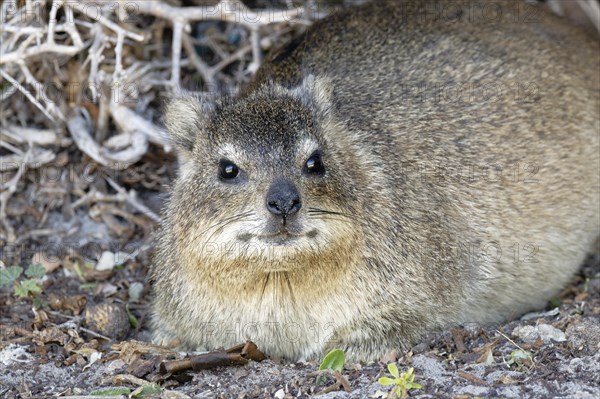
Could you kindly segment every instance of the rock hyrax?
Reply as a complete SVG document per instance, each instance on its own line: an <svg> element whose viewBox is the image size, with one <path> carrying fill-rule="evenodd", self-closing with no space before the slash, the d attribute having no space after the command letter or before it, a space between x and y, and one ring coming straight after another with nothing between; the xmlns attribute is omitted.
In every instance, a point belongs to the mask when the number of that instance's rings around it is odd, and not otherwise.
<svg viewBox="0 0 600 399"><path fill-rule="evenodd" d="M253 339L266 354L294 359L317 358L330 348L340 347L355 361L373 360L393 348L408 348L427 333L465 322L493 323L545 305L571 278L600 233L599 43L549 13L520 1L494 2L495 8L464 8L473 2L423 1L381 1L335 14L315 24L307 33L270 59L241 94L209 104L192 97L175 99L167 106L165 120L174 142L185 159L167 206L152 273L155 295L153 322L156 341L178 338L186 349L211 350Z"/></svg>

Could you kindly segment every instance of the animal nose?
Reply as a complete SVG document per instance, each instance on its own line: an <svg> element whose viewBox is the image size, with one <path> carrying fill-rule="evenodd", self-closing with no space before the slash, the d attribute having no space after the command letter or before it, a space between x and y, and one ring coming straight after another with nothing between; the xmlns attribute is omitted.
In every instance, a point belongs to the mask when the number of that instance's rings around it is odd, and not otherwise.
<svg viewBox="0 0 600 399"><path fill-rule="evenodd" d="M299 194L293 183L285 179L281 179L273 182L267 193L266 206L269 211L274 214L283 216L284 218L299 211L301 207L301 202Z"/></svg>

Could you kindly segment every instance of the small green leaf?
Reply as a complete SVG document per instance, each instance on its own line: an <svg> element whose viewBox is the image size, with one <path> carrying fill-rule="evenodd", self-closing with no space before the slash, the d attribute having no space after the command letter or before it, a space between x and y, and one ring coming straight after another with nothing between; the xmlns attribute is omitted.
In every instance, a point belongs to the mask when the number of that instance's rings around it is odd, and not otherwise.
<svg viewBox="0 0 600 399"><path fill-rule="evenodd" d="M391 375L396 378L399 378L399 371L395 363L391 363L387 366Z"/></svg>
<svg viewBox="0 0 600 399"><path fill-rule="evenodd" d="M554 298L550 299L549 304L550 307L555 308L559 307L562 305L562 301L559 296Z"/></svg>
<svg viewBox="0 0 600 399"><path fill-rule="evenodd" d="M584 285L582 291L584 292L588 292L589 290L590 278L588 277L586 277L584 283Z"/></svg>
<svg viewBox="0 0 600 399"><path fill-rule="evenodd" d="M138 388L133 392L131 393L130 397L133 398L143 398L151 396L156 396L161 394L162 392L161 387L156 384L152 384L150 385L146 385Z"/></svg>
<svg viewBox="0 0 600 399"><path fill-rule="evenodd" d="M81 268L79 261L75 260L72 265L74 271L81 280L84 280L84 274Z"/></svg>
<svg viewBox="0 0 600 399"><path fill-rule="evenodd" d="M345 354L343 350L339 349L334 349L327 354L323 360L320 366L319 370L325 370L329 369L342 372L345 361Z"/></svg>
<svg viewBox="0 0 600 399"><path fill-rule="evenodd" d="M15 288L14 294L18 297L26 297L30 294L36 294L41 293L42 289L39 287L34 279L28 279L20 282Z"/></svg>
<svg viewBox="0 0 600 399"><path fill-rule="evenodd" d="M0 287L4 286L8 286L14 283L14 282L21 274L24 269L19 266L11 266L4 269L0 271Z"/></svg>
<svg viewBox="0 0 600 399"><path fill-rule="evenodd" d="M111 396L126 395L130 394L131 390L127 388L110 388L112 389L101 390L90 393L91 396Z"/></svg>
<svg viewBox="0 0 600 399"><path fill-rule="evenodd" d="M37 309L41 309L47 306L47 302L43 300L40 296L37 296L33 298L33 306Z"/></svg>
<svg viewBox="0 0 600 399"><path fill-rule="evenodd" d="M45 273L45 271L44 267L40 264L33 264L29 266L25 272L25 275L30 278L34 278L38 279L44 277Z"/></svg>
<svg viewBox="0 0 600 399"><path fill-rule="evenodd" d="M138 327L139 323L136 317L130 312L129 305L126 305L126 310L128 317L129 322L132 328L134 328L134 329Z"/></svg>
<svg viewBox="0 0 600 399"><path fill-rule="evenodd" d="M511 353L511 357L516 361L518 362L525 359L529 359L532 357L532 353L524 350L516 350Z"/></svg>
<svg viewBox="0 0 600 399"><path fill-rule="evenodd" d="M14 293L17 297L22 298L27 297L29 293L29 291L23 286L23 282L20 283L22 284L17 285L14 290Z"/></svg>
<svg viewBox="0 0 600 399"><path fill-rule="evenodd" d="M92 282L88 283L84 283L79 285L79 289L82 290L90 290L94 289L97 285L97 283L95 282Z"/></svg>
<svg viewBox="0 0 600 399"><path fill-rule="evenodd" d="M378 381L380 385L387 386L394 385L396 381L397 380L392 379L388 377L381 377Z"/></svg>

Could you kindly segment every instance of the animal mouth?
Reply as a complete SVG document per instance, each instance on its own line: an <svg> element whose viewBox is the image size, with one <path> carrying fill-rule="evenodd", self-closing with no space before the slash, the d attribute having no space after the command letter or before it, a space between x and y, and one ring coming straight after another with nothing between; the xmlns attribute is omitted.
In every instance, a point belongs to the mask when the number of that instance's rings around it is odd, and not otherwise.
<svg viewBox="0 0 600 399"><path fill-rule="evenodd" d="M242 233L238 235L238 239L245 242L249 241L255 237L262 242L272 245L286 245L296 241L303 237L307 237L311 238L316 236L317 233L316 230L312 230L306 233L300 233L292 232L288 230L284 227L273 233L261 234Z"/></svg>
<svg viewBox="0 0 600 399"><path fill-rule="evenodd" d="M264 235L258 236L259 239L264 242L267 243L279 245L283 245L294 241L303 235L297 234L292 234L286 230L282 230L274 234Z"/></svg>

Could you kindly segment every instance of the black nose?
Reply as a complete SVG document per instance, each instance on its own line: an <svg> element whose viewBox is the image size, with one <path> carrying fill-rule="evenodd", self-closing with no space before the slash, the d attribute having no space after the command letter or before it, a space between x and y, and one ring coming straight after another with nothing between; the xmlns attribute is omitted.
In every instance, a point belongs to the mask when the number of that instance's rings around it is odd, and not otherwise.
<svg viewBox="0 0 600 399"><path fill-rule="evenodd" d="M269 211L274 214L283 216L284 218L297 212L301 207L301 202L299 194L293 183L285 179L279 179L274 181L268 191L266 201L266 206Z"/></svg>

